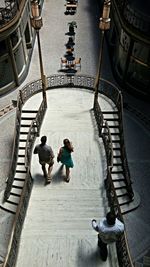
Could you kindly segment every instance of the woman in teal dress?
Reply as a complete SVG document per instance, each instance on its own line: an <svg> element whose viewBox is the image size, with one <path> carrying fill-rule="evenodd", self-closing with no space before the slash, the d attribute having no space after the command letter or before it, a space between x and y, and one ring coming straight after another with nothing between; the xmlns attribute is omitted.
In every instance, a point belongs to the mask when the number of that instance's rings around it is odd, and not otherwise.
<svg viewBox="0 0 150 267"><path fill-rule="evenodd" d="M72 167L74 166L71 154L74 150L72 144L69 140L70 139L64 139L63 142L64 146L60 148L57 159L58 163L60 161L64 166L65 164L66 170L66 182L69 182L70 178L70 168L74 168Z"/></svg>

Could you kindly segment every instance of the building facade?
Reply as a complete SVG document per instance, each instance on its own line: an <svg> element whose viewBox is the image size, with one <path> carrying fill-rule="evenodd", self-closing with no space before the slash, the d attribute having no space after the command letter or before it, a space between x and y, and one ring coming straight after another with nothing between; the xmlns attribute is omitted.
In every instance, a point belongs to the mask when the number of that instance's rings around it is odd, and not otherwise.
<svg viewBox="0 0 150 267"><path fill-rule="evenodd" d="M30 15L31 17L31 0L12 0L7 1L5 0L3 5L0 9L0 95L4 94L22 83L26 76L27 75L33 48L35 38L35 34L34 30L31 26ZM39 5L42 5L43 1L39 1Z"/></svg>
<svg viewBox="0 0 150 267"><path fill-rule="evenodd" d="M111 0L111 27L107 35L108 39L114 74L116 78L123 88L135 92L139 93L146 96L150 96L150 0Z"/></svg>

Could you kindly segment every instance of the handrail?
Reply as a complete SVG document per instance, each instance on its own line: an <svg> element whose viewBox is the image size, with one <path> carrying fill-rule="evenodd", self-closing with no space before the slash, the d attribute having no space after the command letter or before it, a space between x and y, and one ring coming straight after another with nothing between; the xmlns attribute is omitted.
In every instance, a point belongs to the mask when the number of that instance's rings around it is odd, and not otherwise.
<svg viewBox="0 0 150 267"><path fill-rule="evenodd" d="M25 167L28 168L30 167L31 158L32 154L31 154L34 142L36 138L36 136L39 136L40 129L46 110L47 106L46 97L43 98L45 99L43 99L37 114L35 118L32 122L30 127L29 130L26 143L25 154Z"/></svg>
<svg viewBox="0 0 150 267"><path fill-rule="evenodd" d="M102 132L102 136L105 147L106 154L107 158L107 164L111 170L113 167L113 148L112 139L109 127L107 121L104 121L104 127Z"/></svg>
<svg viewBox="0 0 150 267"><path fill-rule="evenodd" d="M17 209L13 224L10 238L9 242L8 249L3 265L3 267L14 267L15 265L19 243L19 239L21 234L22 227L24 220L27 208L30 195L32 188L32 183L33 183L31 175L28 168L28 171L26 175L26 177L20 199Z"/></svg>
<svg viewBox="0 0 150 267"><path fill-rule="evenodd" d="M16 115L15 122L14 136L13 141L13 147L11 163L9 171L9 174L6 182L7 184L4 194L3 202L4 201L6 201L9 197L12 185L14 178L15 171L16 167L17 158L18 154L19 138L20 129L21 119L21 114L20 116L22 109L22 105L21 105L19 97L18 96L17 101Z"/></svg>
<svg viewBox="0 0 150 267"><path fill-rule="evenodd" d="M40 129L45 113L47 106L46 96L42 101L42 102L38 111L36 117L32 122L30 127L29 130L26 143L25 156L25 165L27 172L23 188L17 210L14 220L10 239L7 254L4 262L3 267L14 267L15 265L17 254L21 232L22 227L26 212L30 195L32 188L33 181L30 172L31 155L34 142L36 138L36 135L39 134ZM36 132L35 127L37 127L37 131Z"/></svg>
<svg viewBox="0 0 150 267"><path fill-rule="evenodd" d="M123 102L121 93L116 86L114 86L111 82L104 80L106 79L101 79L100 85L99 92L105 95L112 100L115 104L118 110L119 114L119 125L121 144L121 154L123 166L125 181L127 188L128 195L130 199L133 199L134 195L132 187L132 183L129 169L128 164L126 152L124 139L123 122L123 117L122 119L123 113Z"/></svg>
<svg viewBox="0 0 150 267"><path fill-rule="evenodd" d="M97 99L95 99L94 104L94 113L97 124L99 135L100 137L102 134L102 129L104 121L103 114L101 110L100 106Z"/></svg>
<svg viewBox="0 0 150 267"><path fill-rule="evenodd" d="M116 247L118 258L119 266L124 267L134 267L133 262L131 257L127 238L126 231L124 231L124 232L119 238L116 243ZM110 210L116 214L119 220L120 220L123 222L124 222L120 207L116 193L112 179L111 174L111 166L108 166L107 169L107 179L106 190L109 203L110 207Z"/></svg>
<svg viewBox="0 0 150 267"><path fill-rule="evenodd" d="M111 135L109 127L107 121L97 119L101 117L101 113L99 116L97 113L98 112L102 113L101 109L96 107L99 106L98 101L94 104L94 108L96 108L96 113L94 109L94 111L95 117L98 125L98 129L101 134L101 136L103 139L104 144L106 153L107 163L107 177L104 182L107 194L108 202L109 202L110 210L114 212L121 221L124 222L120 207L112 179L111 172L113 165L113 148ZM122 267L134 267L133 262L131 257L127 239L126 232L124 232L121 236L116 243L116 247L118 258L119 266ZM119 91L117 90L119 92L116 92L110 97L117 106L118 110L122 113L122 100L120 96L121 95ZM110 95L109 90L107 90L105 95ZM123 125L121 125L122 131L123 133ZM104 84L103 86L103 93L104 91ZM122 119L122 114L120 116Z"/></svg>

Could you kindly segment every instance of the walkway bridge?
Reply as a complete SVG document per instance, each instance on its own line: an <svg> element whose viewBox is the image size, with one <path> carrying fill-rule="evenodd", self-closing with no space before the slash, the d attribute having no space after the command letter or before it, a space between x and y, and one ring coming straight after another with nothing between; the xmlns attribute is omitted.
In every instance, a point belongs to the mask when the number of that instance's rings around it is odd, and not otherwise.
<svg viewBox="0 0 150 267"><path fill-rule="evenodd" d="M108 262L101 262L97 248L97 241L96 232L92 230L91 223L92 218L98 219L104 216L109 209L114 210L120 219L123 220L123 214L135 208L134 201L137 196L133 193L131 180L126 157L123 134L122 111L122 99L119 90L108 82L101 80L98 100L93 107L94 93L93 95L94 77L78 76L55 75L48 78L47 100L41 96L42 87L41 80L31 83L21 90L18 97L16 113L16 124L12 162L4 196L4 202L0 207L14 214L14 222L7 254L3 266L57 266L95 266L105 265L122 266L133 266L127 243L126 233L122 236L115 246L110 246ZM73 141L74 149L73 157L75 166L71 171L71 179L69 183L64 182L64 171L59 163L55 162L52 174L53 178L51 185L44 186L44 181L38 160L37 155L32 155L33 146L39 143L39 138L43 135L47 135L48 141L55 153L55 158L65 136Z"/></svg>

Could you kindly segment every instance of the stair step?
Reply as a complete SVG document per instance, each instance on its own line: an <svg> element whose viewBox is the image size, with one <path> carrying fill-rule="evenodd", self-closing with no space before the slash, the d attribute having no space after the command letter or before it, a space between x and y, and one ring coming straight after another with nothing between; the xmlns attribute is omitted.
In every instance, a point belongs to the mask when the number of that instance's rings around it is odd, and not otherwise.
<svg viewBox="0 0 150 267"><path fill-rule="evenodd" d="M123 171L122 166L120 165L118 166L113 166L111 173L113 173L117 172L118 174L119 171Z"/></svg>
<svg viewBox="0 0 150 267"><path fill-rule="evenodd" d="M138 193L134 192L134 199L128 203L126 205L124 202L124 204L120 206L121 210L121 212L123 215L128 213L129 212L133 211L134 210L140 205L141 201L140 197Z"/></svg>
<svg viewBox="0 0 150 267"><path fill-rule="evenodd" d="M26 169L22 170L20 170L16 169L16 173L20 173L18 174L22 173L26 173Z"/></svg>
<svg viewBox="0 0 150 267"><path fill-rule="evenodd" d="M115 133L110 131L112 140L119 140L120 142L120 136L119 132Z"/></svg>
<svg viewBox="0 0 150 267"><path fill-rule="evenodd" d="M123 170L113 170L112 169L111 174L123 174Z"/></svg>
<svg viewBox="0 0 150 267"><path fill-rule="evenodd" d="M14 181L25 181L25 177L23 178L14 178Z"/></svg>
<svg viewBox="0 0 150 267"><path fill-rule="evenodd" d="M18 153L18 157L20 158L22 158L20 157L25 158L25 155L19 155Z"/></svg>
<svg viewBox="0 0 150 267"><path fill-rule="evenodd" d="M117 164L122 164L122 161L120 157L118 158L113 158L113 163L115 164L119 163Z"/></svg>
<svg viewBox="0 0 150 267"><path fill-rule="evenodd" d="M116 192L117 197L118 197L122 196L127 195L127 189L125 188L121 188L123 189L117 189Z"/></svg>
<svg viewBox="0 0 150 267"><path fill-rule="evenodd" d="M20 188L23 188L24 184L24 181L22 181L14 180L13 183L14 188L16 186Z"/></svg>
<svg viewBox="0 0 150 267"><path fill-rule="evenodd" d="M116 158L121 157L121 151L119 150L113 150L113 157L118 157Z"/></svg>
<svg viewBox="0 0 150 267"><path fill-rule="evenodd" d="M114 167L117 166L122 166L122 162L114 163L113 161L113 165Z"/></svg>
<svg viewBox="0 0 150 267"><path fill-rule="evenodd" d="M125 180L124 174L122 173L111 173L112 179L113 181L117 180L115 181L121 180Z"/></svg>
<svg viewBox="0 0 150 267"><path fill-rule="evenodd" d="M119 126L118 128L119 125L109 125L109 128L115 128L119 129ZM106 128L105 124L104 126L103 124L103 128Z"/></svg>
<svg viewBox="0 0 150 267"><path fill-rule="evenodd" d="M27 129L32 125L30 124L21 124L20 128L25 128L26 126Z"/></svg>
<svg viewBox="0 0 150 267"><path fill-rule="evenodd" d="M121 147L120 143L116 142L118 143L114 142L112 144L113 149L119 148L120 150L121 148Z"/></svg>
<svg viewBox="0 0 150 267"><path fill-rule="evenodd" d="M120 132L119 128L112 128L110 129L111 135L119 135L120 137Z"/></svg>
<svg viewBox="0 0 150 267"><path fill-rule="evenodd" d="M26 140L22 141L19 140L19 147L21 147L25 148L26 146Z"/></svg>
<svg viewBox="0 0 150 267"><path fill-rule="evenodd" d="M112 143L119 143L120 145L121 140L119 139L112 139Z"/></svg>
<svg viewBox="0 0 150 267"><path fill-rule="evenodd" d="M22 189L18 188L12 187L11 192L10 194L14 194L20 196L22 192Z"/></svg>
<svg viewBox="0 0 150 267"><path fill-rule="evenodd" d="M118 111L102 111L103 114L118 114Z"/></svg>
<svg viewBox="0 0 150 267"><path fill-rule="evenodd" d="M28 131L20 131L20 137L22 137L23 139L23 137L27 139Z"/></svg>
<svg viewBox="0 0 150 267"><path fill-rule="evenodd" d="M128 204L132 202L129 198L127 194L126 196L119 197L118 200L120 206Z"/></svg>
<svg viewBox="0 0 150 267"><path fill-rule="evenodd" d="M19 139L19 142L23 142L26 143L26 139L25 138L23 139Z"/></svg>
<svg viewBox="0 0 150 267"><path fill-rule="evenodd" d="M17 162L16 170L26 170L25 165L25 163L23 162Z"/></svg>
<svg viewBox="0 0 150 267"><path fill-rule="evenodd" d="M23 187L23 186L12 185L12 188L17 189L21 189L22 191ZM12 190L12 189L11 188L11 190Z"/></svg>
<svg viewBox="0 0 150 267"><path fill-rule="evenodd" d="M17 162L17 166L25 166L25 163L23 162Z"/></svg>
<svg viewBox="0 0 150 267"><path fill-rule="evenodd" d="M16 172L15 175L14 180L15 178L18 179L25 179L26 175L26 172Z"/></svg>
<svg viewBox="0 0 150 267"><path fill-rule="evenodd" d="M113 150L119 150L120 152L120 147L113 147Z"/></svg>
<svg viewBox="0 0 150 267"><path fill-rule="evenodd" d="M21 155L25 156L25 150L18 150L18 156Z"/></svg>
<svg viewBox="0 0 150 267"><path fill-rule="evenodd" d="M15 196L12 194L10 194L9 199L8 198L7 202L12 203L16 205L18 205L20 198L21 197Z"/></svg>
<svg viewBox="0 0 150 267"><path fill-rule="evenodd" d="M112 113L114 114L111 113L107 114L109 113L104 113L106 114L102 114L104 115L104 119L108 121L108 120L115 119L119 119L118 113Z"/></svg>
<svg viewBox="0 0 150 267"><path fill-rule="evenodd" d="M34 117L21 117L21 121L24 120L29 120L27 121L31 120L34 120L35 119L35 115Z"/></svg>
<svg viewBox="0 0 150 267"><path fill-rule="evenodd" d="M125 182L121 181L113 181L114 187L117 189L115 190L119 189L123 189L126 188Z"/></svg>
<svg viewBox="0 0 150 267"><path fill-rule="evenodd" d="M118 117L116 118L103 118L107 120L107 122L112 122L110 121L115 122L117 121L118 123L119 119Z"/></svg>
<svg viewBox="0 0 150 267"><path fill-rule="evenodd" d="M37 113L39 111L35 110L22 110L22 113L30 113L28 114L33 113Z"/></svg>
<svg viewBox="0 0 150 267"><path fill-rule="evenodd" d="M120 159L121 161L121 155L114 155L114 152L113 154L113 158L116 159Z"/></svg>
<svg viewBox="0 0 150 267"><path fill-rule="evenodd" d="M0 206L1 208L2 209L11 213L14 214L16 213L17 206L10 203L6 201L7 202L5 202Z"/></svg>
<svg viewBox="0 0 150 267"><path fill-rule="evenodd" d="M19 145L19 150L25 150L26 147L20 147Z"/></svg>
<svg viewBox="0 0 150 267"><path fill-rule="evenodd" d="M150 256L144 256L143 261L144 267L147 266L147 267L150 266Z"/></svg>

